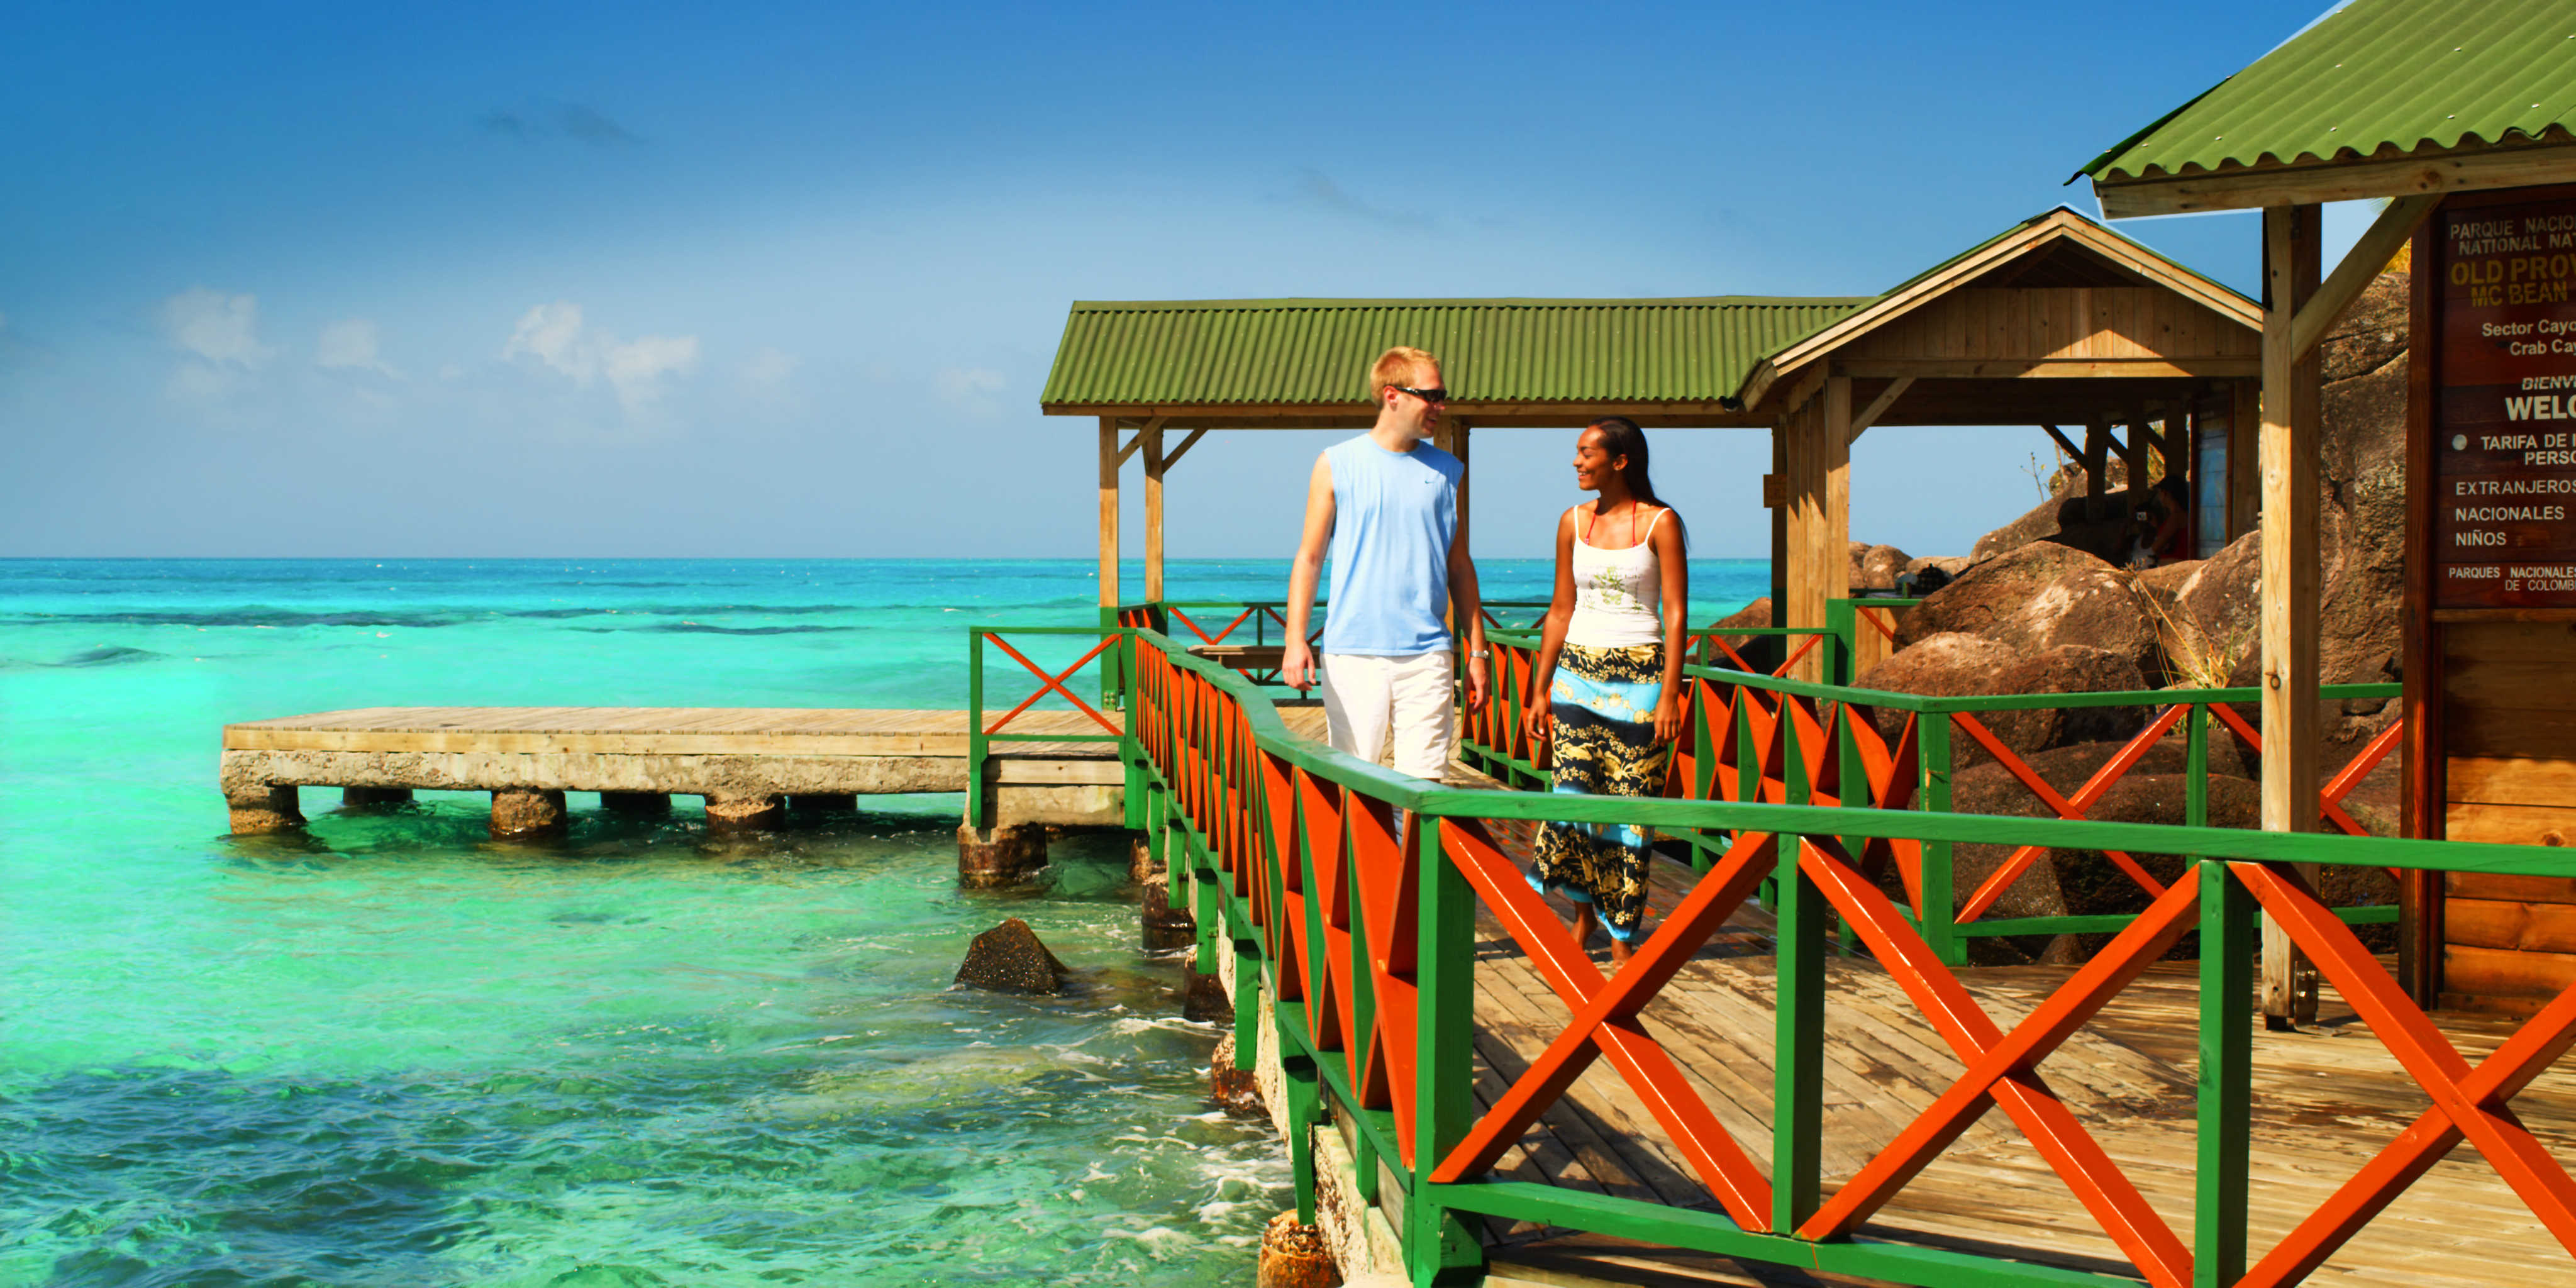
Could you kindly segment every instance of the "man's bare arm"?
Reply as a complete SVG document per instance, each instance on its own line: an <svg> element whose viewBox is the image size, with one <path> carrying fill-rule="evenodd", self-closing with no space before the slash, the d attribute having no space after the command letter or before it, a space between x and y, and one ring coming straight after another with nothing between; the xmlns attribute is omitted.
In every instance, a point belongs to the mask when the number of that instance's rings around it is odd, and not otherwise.
<svg viewBox="0 0 2576 1288"><path fill-rule="evenodd" d="M1456 620L1464 625L1466 641L1466 703L1470 710L1481 706L1487 691L1490 672L1488 661L1476 655L1487 651L1479 585L1474 565L1463 540L1452 541L1448 559L1452 607Z"/></svg>
<svg viewBox="0 0 2576 1288"><path fill-rule="evenodd" d="M1301 691L1316 682L1318 669L1307 641L1314 600L1335 519L1333 481L1328 458L1320 453L1312 470L1301 539L1292 564L1281 675L1285 684Z"/></svg>

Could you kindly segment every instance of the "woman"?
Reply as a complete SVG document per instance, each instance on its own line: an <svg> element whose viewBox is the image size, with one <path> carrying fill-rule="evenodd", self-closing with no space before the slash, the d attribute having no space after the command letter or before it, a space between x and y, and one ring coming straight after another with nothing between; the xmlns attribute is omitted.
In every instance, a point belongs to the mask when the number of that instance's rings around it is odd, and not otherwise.
<svg viewBox="0 0 2576 1288"><path fill-rule="evenodd" d="M1571 794L1659 796L1670 746L1682 735L1681 695L1689 588L1682 521L1658 501L1649 478L1647 441L1634 421L1612 416L1582 431L1573 462L1578 486L1598 499L1566 511L1559 523L1554 600L1545 618L1526 720L1531 739L1552 744L1555 792ZM1613 962L1623 962L1643 936L1652 834L1640 826L1547 823L1538 832L1530 881L1537 890L1564 894L1578 906L1573 930L1579 945L1588 942L1596 921L1609 930Z"/></svg>

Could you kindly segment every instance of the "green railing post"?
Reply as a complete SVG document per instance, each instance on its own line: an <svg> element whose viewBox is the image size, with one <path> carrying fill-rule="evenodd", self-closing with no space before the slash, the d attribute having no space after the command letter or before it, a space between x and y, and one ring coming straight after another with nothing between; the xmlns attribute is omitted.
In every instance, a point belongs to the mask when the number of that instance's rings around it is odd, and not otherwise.
<svg viewBox="0 0 2576 1288"><path fill-rule="evenodd" d="M1778 890L1775 990L1775 1080L1772 1226L1776 1232L1787 1233L1815 1212L1820 1203L1822 1050L1827 908L1820 889L1799 870L1803 838L1780 834L1773 878ZM1801 774L1786 773L1788 804L1807 805L1810 794ZM1785 728L1786 757L1791 765L1801 756L1794 722Z"/></svg>
<svg viewBox="0 0 2576 1288"><path fill-rule="evenodd" d="M2208 706L2204 703L2192 703L2186 717L2186 826L2206 826L2208 817L2207 769L2208 765Z"/></svg>
<svg viewBox="0 0 2576 1288"><path fill-rule="evenodd" d="M1732 700L1737 703L1737 774L1739 803L1759 803L1763 783L1762 750L1746 714L1757 704L1753 689L1741 684L1734 684ZM1764 877L1757 890L1757 903L1767 910L1777 908L1779 893L1777 875ZM1782 719L1787 718L1784 705L1781 709Z"/></svg>
<svg viewBox="0 0 2576 1288"><path fill-rule="evenodd" d="M1320 1119L1321 1093L1319 1072L1313 1059L1294 1054L1282 1056L1282 1073L1288 1097L1287 1117L1293 1182L1299 1224L1309 1226L1316 1224L1316 1194L1317 1184L1313 1132ZM1296 1049L1283 1043L1283 1050Z"/></svg>
<svg viewBox="0 0 2576 1288"><path fill-rule="evenodd" d="M1717 744L1711 732L1711 721L1706 702L1694 702L1692 726L1689 735L1692 741L1694 767L1690 789L1700 800L1714 799L1717 795ZM1691 831L1692 868L1695 874L1705 874L1712 866L1710 847L1714 840L1710 829L1698 828ZM1700 681L1684 677L1685 685L1700 686ZM1714 695L1712 687L1703 691Z"/></svg>
<svg viewBox="0 0 2576 1288"><path fill-rule="evenodd" d="M1827 601L1827 615L1825 626L1829 636L1819 647L1825 654L1825 664L1819 671L1830 685L1849 686L1852 678L1848 672L1851 660L1855 655L1857 621L1854 603L1849 599L1832 599Z"/></svg>
<svg viewBox="0 0 2576 1288"><path fill-rule="evenodd" d="M1928 945L1946 965L1965 964L1964 942L1958 932L1953 849L1950 841L1925 841L1920 843L1920 887L1924 904L1921 928ZM1918 808L1926 813L1951 813L1951 717L1947 712L1927 711L1917 714Z"/></svg>
<svg viewBox="0 0 2576 1288"><path fill-rule="evenodd" d="M1848 808L1875 808L1878 802L1871 797L1866 765L1861 754L1853 722L1863 718L1849 698L1836 702L1837 798L1842 806ZM1836 950L1844 955L1856 955L1857 934L1838 917L1835 936ZM1839 838L1847 854L1859 861L1867 842L1865 838L1845 836Z"/></svg>
<svg viewBox="0 0 2576 1288"><path fill-rule="evenodd" d="M2237 1283L2246 1270L2250 1153L2250 1124L2256 911L2252 897L2223 861L2199 860L2200 1013L2194 1271L2194 1288L2221 1288Z"/></svg>
<svg viewBox="0 0 2576 1288"><path fill-rule="evenodd" d="M966 783L968 825L979 829L989 826L983 787L983 774L988 745L983 717L984 633L981 629L969 627L970 655L968 704L969 726L969 742Z"/></svg>
<svg viewBox="0 0 2576 1288"><path fill-rule="evenodd" d="M1418 876L1417 1035L1413 1185L1404 1210L1407 1248L1415 1285L1430 1285L1482 1266L1481 1244L1463 1222L1436 1200L1430 1178L1440 1161L1465 1137L1474 1120L1474 892L1463 871L1446 859L1438 837L1438 819L1417 814L1412 818L1417 839L1410 848Z"/></svg>

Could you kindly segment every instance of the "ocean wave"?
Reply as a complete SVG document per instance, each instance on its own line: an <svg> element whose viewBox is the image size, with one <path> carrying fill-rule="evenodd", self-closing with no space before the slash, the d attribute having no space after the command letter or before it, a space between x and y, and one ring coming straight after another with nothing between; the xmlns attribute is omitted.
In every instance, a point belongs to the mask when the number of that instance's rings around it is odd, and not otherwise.
<svg viewBox="0 0 2576 1288"><path fill-rule="evenodd" d="M141 649L121 646L104 646L69 655L56 665L67 667L107 666L149 661L162 659L166 655Z"/></svg>
<svg viewBox="0 0 2576 1288"><path fill-rule="evenodd" d="M572 629L602 633L625 631L648 633L716 634L746 636L764 636L803 633L846 632L861 629L850 626L803 625L758 627L729 627L690 622L681 622L632 627L577 627Z"/></svg>
<svg viewBox="0 0 2576 1288"><path fill-rule="evenodd" d="M41 626L79 624L110 625L172 625L202 627L255 627L288 628L305 626L412 627L426 628L456 625L466 619L464 614L349 610L329 612L294 612L275 610L249 609L205 612L139 611L87 614L56 614L0 619L0 626Z"/></svg>

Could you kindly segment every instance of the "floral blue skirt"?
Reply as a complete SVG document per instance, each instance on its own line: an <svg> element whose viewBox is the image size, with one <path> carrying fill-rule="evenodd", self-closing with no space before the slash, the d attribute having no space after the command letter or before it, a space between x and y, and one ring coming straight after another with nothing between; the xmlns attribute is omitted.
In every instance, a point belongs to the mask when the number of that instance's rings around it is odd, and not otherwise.
<svg viewBox="0 0 2576 1288"><path fill-rule="evenodd" d="M1670 746L1655 743L1653 721L1663 673L1663 645L1657 643L1621 648L1563 647L1549 696L1554 723L1554 793L1644 797L1661 796ZM1534 889L1592 905L1603 924L1621 942L1633 945L1644 938L1652 831L1636 825L1545 823L1537 832L1529 881Z"/></svg>

